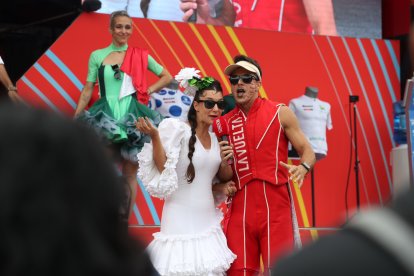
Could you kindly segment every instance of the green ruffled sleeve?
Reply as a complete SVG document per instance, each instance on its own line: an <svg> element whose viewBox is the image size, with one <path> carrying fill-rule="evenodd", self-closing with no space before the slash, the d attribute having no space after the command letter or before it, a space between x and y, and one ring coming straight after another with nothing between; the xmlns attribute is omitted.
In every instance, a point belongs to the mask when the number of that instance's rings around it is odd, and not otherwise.
<svg viewBox="0 0 414 276"><path fill-rule="evenodd" d="M97 52L95 51L91 53L88 64L88 72L87 79L85 79L89 82L96 82L98 75L99 64L97 60Z"/></svg>

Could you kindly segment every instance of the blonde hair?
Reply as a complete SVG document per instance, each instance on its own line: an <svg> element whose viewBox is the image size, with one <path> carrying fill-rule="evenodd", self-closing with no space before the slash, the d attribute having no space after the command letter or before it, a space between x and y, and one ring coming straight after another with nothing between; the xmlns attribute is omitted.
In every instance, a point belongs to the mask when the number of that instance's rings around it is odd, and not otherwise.
<svg viewBox="0 0 414 276"><path fill-rule="evenodd" d="M115 11L111 13L110 20L110 29L114 29L115 25L115 18L118 17L123 16L127 17L131 19L130 15L126 12L128 11L122 10L118 10L120 11Z"/></svg>

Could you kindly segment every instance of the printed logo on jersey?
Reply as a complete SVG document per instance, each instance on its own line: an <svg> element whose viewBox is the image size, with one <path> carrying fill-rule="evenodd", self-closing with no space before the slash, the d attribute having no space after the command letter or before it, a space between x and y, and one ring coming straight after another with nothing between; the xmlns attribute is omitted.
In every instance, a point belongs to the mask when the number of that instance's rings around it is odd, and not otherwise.
<svg viewBox="0 0 414 276"><path fill-rule="evenodd" d="M188 106L190 106L192 102L191 98L185 95L184 95L180 97L182 98L181 99L182 103Z"/></svg>
<svg viewBox="0 0 414 276"><path fill-rule="evenodd" d="M302 105L303 110L306 111L313 111L313 105Z"/></svg>

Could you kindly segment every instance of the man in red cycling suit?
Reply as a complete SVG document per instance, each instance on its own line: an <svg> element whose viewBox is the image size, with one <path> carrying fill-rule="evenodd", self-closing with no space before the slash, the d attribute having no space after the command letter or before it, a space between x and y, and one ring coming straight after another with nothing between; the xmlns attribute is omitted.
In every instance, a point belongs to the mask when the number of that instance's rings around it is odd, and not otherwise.
<svg viewBox="0 0 414 276"><path fill-rule="evenodd" d="M259 97L259 90L262 79L262 74L259 64L254 60L245 56L236 56L233 64L228 66L224 72L229 76L232 93L236 102L236 108L221 117L220 121L227 125L229 142L233 146L234 154L233 170L234 174L233 180L238 190L232 200L226 223L226 234L229 247L237 256L227 275L257 275L260 268L260 255L262 256L266 275L270 274L270 264L279 256L293 249L294 245L300 245L300 240L295 212L288 181L293 178L301 187L305 176L315 163L315 154L303 133L293 112L284 104L275 102ZM299 166L287 164L289 140L302 158Z"/></svg>

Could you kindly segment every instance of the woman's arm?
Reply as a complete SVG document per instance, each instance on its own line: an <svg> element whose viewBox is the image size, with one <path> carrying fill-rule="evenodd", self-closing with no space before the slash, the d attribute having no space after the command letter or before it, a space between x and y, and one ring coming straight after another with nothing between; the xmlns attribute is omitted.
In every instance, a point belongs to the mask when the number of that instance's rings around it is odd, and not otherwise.
<svg viewBox="0 0 414 276"><path fill-rule="evenodd" d="M75 118L81 114L79 113L82 113L88 104L92 96L94 83L87 81L81 93L76 110L74 116Z"/></svg>
<svg viewBox="0 0 414 276"><path fill-rule="evenodd" d="M171 82L172 78L171 73L170 75L169 71L164 68L163 68L162 72L158 75L159 79L154 83L147 88L147 92L149 95L160 90L165 87Z"/></svg>
<svg viewBox="0 0 414 276"><path fill-rule="evenodd" d="M172 77L168 70L162 66L150 55L148 55L148 69L160 78L154 83L147 88L147 92L149 95L160 90L165 87L171 82L172 78Z"/></svg>
<svg viewBox="0 0 414 276"><path fill-rule="evenodd" d="M136 126L139 131L149 135L151 137L153 148L153 158L156 166L159 172L162 173L164 169L164 166L167 160L166 154L160 138L158 130L152 124L149 120L148 118L143 119L145 118L139 117L136 123Z"/></svg>

